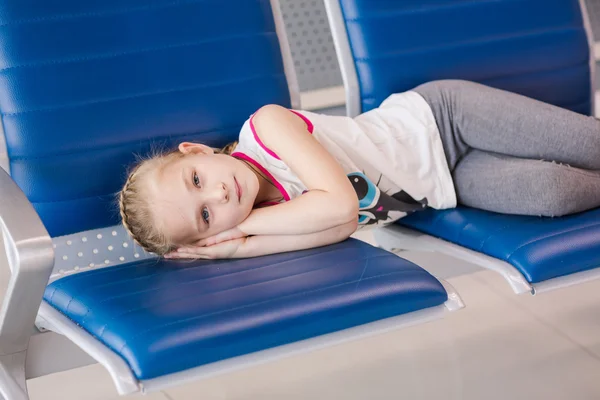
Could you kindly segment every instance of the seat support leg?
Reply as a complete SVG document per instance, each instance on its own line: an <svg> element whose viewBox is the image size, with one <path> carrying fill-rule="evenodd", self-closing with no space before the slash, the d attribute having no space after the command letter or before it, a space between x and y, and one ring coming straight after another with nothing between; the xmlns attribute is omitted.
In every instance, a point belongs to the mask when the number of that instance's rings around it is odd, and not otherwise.
<svg viewBox="0 0 600 400"><path fill-rule="evenodd" d="M0 400L29 400L26 383L25 372L26 350L18 353L5 355L0 355Z"/></svg>

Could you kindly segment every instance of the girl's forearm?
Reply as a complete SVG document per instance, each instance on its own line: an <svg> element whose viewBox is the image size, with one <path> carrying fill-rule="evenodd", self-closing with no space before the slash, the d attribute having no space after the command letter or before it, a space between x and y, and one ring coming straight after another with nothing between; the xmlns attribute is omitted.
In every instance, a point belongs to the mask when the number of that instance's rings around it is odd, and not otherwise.
<svg viewBox="0 0 600 400"><path fill-rule="evenodd" d="M358 206L358 201L348 201L344 204L338 201L336 197L326 192L318 190L312 190L288 202L269 207L254 209L248 217L239 225L239 229L248 235L285 235L308 234L322 231L357 220Z"/></svg>
<svg viewBox="0 0 600 400"><path fill-rule="evenodd" d="M251 236L247 238L241 246L237 249L232 258L246 258L291 251L301 250L328 245L342 241L348 238L357 229L357 217L354 220L319 232L296 235L267 235Z"/></svg>

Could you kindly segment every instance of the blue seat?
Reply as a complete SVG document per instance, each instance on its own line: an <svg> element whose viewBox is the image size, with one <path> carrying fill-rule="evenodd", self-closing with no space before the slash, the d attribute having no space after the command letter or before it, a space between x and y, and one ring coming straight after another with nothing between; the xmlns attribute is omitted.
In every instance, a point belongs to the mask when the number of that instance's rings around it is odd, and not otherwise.
<svg viewBox="0 0 600 400"><path fill-rule="evenodd" d="M434 277L416 265L380 249L352 239L324 248L246 260L210 262L206 261L184 262L150 260L68 276L47 286L44 299L127 361L138 379L146 380L254 352L443 304L448 299L445 289Z"/></svg>
<svg viewBox="0 0 600 400"><path fill-rule="evenodd" d="M581 8L579 0L469 1L440 0L434 3L415 1L325 0L346 85L349 115L354 115L377 107L389 94L409 90L424 82L440 79L464 79L515 92L587 115L593 113L593 57L590 48L592 42L585 8ZM399 224L405 227L442 240L433 242L431 248L461 256L477 263L477 253L498 260L495 264L487 257L479 257L480 265L503 271L508 280L519 280L515 291L540 291L600 276L600 272L592 270L600 266L600 209L563 218L541 218L503 215L460 207L443 211L428 210L400 220ZM393 227L385 231L398 241L416 233ZM457 248L469 249L470 254Z"/></svg>
<svg viewBox="0 0 600 400"><path fill-rule="evenodd" d="M439 211L430 210L420 213L414 214L402 221L404 225L475 251L480 252L509 263L519 270L531 284L539 283L559 277L600 267L600 209L560 218L545 218L505 215L464 207L460 207L456 209Z"/></svg>
<svg viewBox="0 0 600 400"><path fill-rule="evenodd" d="M0 376L0 391L20 400L25 399L23 376L25 354L36 316L39 327L63 334L109 370L120 394L157 390L177 382L262 361L443 316L446 310L463 307L453 291L416 265L354 239L322 248L244 260L208 261L165 261L146 253L123 235L114 198L136 156L157 148L172 148L181 141L196 141L219 147L235 139L244 121L261 106L271 103L298 107L292 64L277 1L249 0L222 1L122 0L83 1L1 0L0 7L2 30L0 34L0 107L10 176L0 169L0 223L12 273L0 320L1 371L10 371Z"/></svg>

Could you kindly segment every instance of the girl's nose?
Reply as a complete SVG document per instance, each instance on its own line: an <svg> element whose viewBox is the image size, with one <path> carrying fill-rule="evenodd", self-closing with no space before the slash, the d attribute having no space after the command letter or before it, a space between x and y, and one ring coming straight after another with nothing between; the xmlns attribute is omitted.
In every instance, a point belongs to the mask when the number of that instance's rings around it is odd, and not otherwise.
<svg viewBox="0 0 600 400"><path fill-rule="evenodd" d="M229 198L229 194L227 188L225 184L221 182L214 187L208 195L210 200L215 202L219 204L228 202Z"/></svg>

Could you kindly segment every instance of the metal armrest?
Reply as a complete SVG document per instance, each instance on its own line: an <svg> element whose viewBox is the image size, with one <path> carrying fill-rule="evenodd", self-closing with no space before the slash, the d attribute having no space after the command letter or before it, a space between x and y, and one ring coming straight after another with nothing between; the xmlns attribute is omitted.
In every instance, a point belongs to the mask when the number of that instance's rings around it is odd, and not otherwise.
<svg viewBox="0 0 600 400"><path fill-rule="evenodd" d="M4 240L4 244L11 273L6 293L0 311L0 355L11 354L21 351L26 350L30 336L33 330L35 320L54 262L54 253L51 238L33 207L24 194L4 170L0 168L0 227Z"/></svg>

